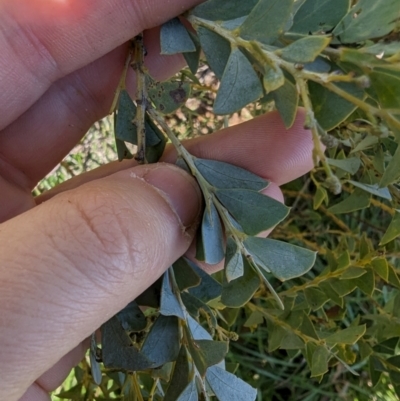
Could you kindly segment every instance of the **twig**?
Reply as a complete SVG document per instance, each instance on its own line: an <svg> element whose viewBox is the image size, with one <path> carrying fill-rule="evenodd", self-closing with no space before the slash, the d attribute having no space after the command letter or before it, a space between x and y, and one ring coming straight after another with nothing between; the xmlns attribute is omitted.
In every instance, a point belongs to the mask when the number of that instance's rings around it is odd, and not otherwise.
<svg viewBox="0 0 400 401"><path fill-rule="evenodd" d="M143 34L141 33L134 38L134 60L131 67L136 71L137 88L136 89L136 97L137 109L135 119L133 121L137 128L137 151L134 157L141 165L147 163L145 155L146 147L146 142L145 119L148 100L146 88L146 77L144 67L145 48L143 42Z"/></svg>

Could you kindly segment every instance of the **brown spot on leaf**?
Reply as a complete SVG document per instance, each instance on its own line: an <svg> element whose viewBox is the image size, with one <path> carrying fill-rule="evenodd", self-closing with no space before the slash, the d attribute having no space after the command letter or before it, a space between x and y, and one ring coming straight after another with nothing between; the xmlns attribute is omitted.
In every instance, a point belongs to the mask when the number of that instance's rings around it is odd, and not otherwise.
<svg viewBox="0 0 400 401"><path fill-rule="evenodd" d="M169 94L175 103L179 104L183 102L186 98L187 95L185 90L182 88L177 88L177 89L170 91Z"/></svg>

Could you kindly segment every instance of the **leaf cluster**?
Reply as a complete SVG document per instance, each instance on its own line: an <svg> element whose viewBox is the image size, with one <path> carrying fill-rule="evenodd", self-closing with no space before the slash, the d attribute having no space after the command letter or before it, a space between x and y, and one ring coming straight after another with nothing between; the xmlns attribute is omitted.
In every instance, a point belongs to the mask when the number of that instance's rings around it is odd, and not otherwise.
<svg viewBox="0 0 400 401"><path fill-rule="evenodd" d="M142 38L136 39L128 58L139 78L135 102L125 91L123 79L116 96L115 133L119 159L132 157L131 145L139 146L135 157L140 161L155 162L161 156L168 138L179 154L177 164L195 176L206 200L201 227L197 236L196 260L211 264L224 263L222 271L210 277L192 262L182 258L154 285L103 326L101 351L93 338L91 354L91 373L86 365L87 382L82 377L82 371L76 370L77 384L59 397L80 399L83 392L91 392L93 399L160 400L250 400L258 397L284 399L336 399L339 393L367 401L372 388L386 391L391 382L390 397L400 393L399 326L400 287L397 239L400 235L400 146L400 81L399 0L208 0L184 15L161 26L161 52L166 55L182 53L189 67L168 82L155 82L144 66ZM214 94L213 114L229 116L245 108L256 114L275 107L287 129L293 126L299 105L306 110L305 127L312 131L316 166L309 176L287 185L283 190L293 210L262 194L269 182L234 165L194 157L185 150L168 123L168 114L185 109L185 102L199 87ZM204 63L220 82L218 88L205 88L197 72ZM271 238L262 238L263 231L275 228ZM99 387L89 384L92 376ZM233 376L236 371L246 382ZM187 20L195 30L187 29Z"/></svg>

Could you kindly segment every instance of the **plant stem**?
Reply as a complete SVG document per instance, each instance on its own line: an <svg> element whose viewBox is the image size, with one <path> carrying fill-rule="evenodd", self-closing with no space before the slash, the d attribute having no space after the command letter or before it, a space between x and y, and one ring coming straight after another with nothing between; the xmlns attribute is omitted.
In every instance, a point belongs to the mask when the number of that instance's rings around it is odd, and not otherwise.
<svg viewBox="0 0 400 401"><path fill-rule="evenodd" d="M327 177L332 179L336 181L338 179L334 175L327 161L324 151L321 146L321 143L319 137L318 128L310 98L309 97L308 88L307 84L305 80L301 78L296 80L300 91L300 95L303 102L303 105L306 111L306 126L311 130L312 134L313 141L314 147L313 153L314 159L314 164L317 165L319 159L323 166L326 173Z"/></svg>
<svg viewBox="0 0 400 401"><path fill-rule="evenodd" d="M336 86L331 82L351 82L355 83L359 82L360 77L355 77L351 74L343 75L339 75L336 73L320 73L309 71L299 67L297 63L288 62L259 42L246 40L240 37L236 31L232 31L224 28L217 22L205 20L195 16L191 15L188 17L193 26L202 26L216 33L224 38L234 46L238 46L249 51L261 65L265 64L278 66L290 73L297 81L300 79L313 81L325 87L329 90L347 100L372 116L376 116L387 121L390 126L395 129L400 130L400 121L393 116L389 111L377 108L356 97ZM333 49L328 48L323 51L327 52L331 55L338 56L338 52Z"/></svg>
<svg viewBox="0 0 400 401"><path fill-rule="evenodd" d="M134 121L137 128L137 151L134 157L140 164L144 164L148 162L145 157L146 145L145 118L146 114L147 104L146 78L144 68L144 64L145 50L143 42L143 34L141 33L134 38L134 48L135 50L133 68L136 72L137 85L136 92L136 97L137 109Z"/></svg>

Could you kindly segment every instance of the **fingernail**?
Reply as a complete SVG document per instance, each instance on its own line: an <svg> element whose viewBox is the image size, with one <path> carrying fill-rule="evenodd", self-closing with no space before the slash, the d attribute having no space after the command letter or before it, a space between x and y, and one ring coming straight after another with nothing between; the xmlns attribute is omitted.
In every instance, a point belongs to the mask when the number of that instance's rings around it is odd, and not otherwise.
<svg viewBox="0 0 400 401"><path fill-rule="evenodd" d="M202 197L201 192L194 178L186 172L178 167L171 164L164 163L160 163L154 166L146 166L147 170L143 177L146 182L157 188L161 192L178 216L185 227L188 227L196 223L200 213L202 204Z"/></svg>

